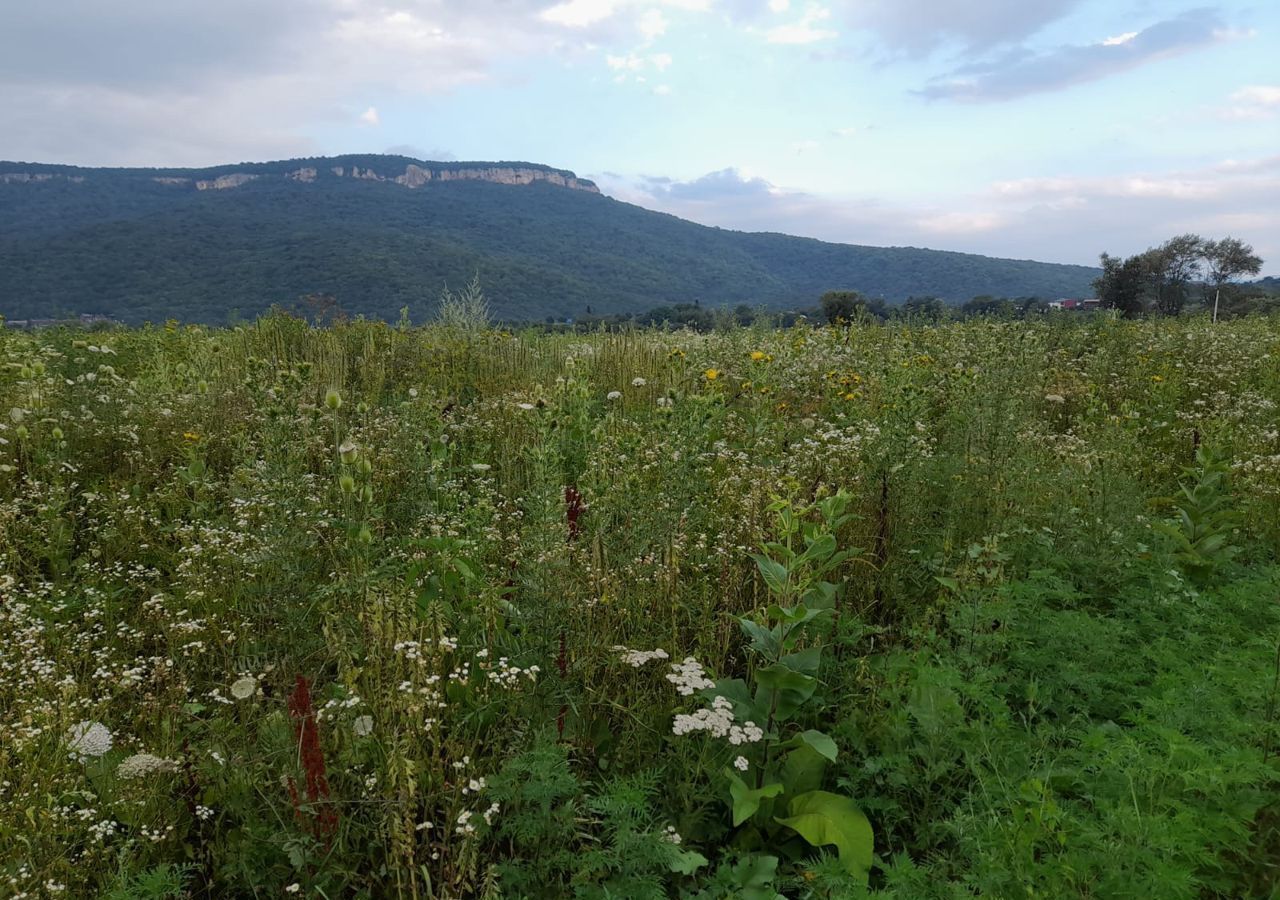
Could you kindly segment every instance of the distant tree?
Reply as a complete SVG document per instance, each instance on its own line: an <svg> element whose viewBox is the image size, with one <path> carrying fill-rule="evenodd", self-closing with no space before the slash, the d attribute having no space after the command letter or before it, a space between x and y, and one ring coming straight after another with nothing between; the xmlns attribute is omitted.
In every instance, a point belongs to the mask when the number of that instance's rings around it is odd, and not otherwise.
<svg viewBox="0 0 1280 900"><path fill-rule="evenodd" d="M948 309L945 303L936 297L927 296L925 297L910 297L897 309L900 316L912 319L921 319L937 323L948 316Z"/></svg>
<svg viewBox="0 0 1280 900"><path fill-rule="evenodd" d="M982 316L996 316L1007 317L1014 314L1014 306L1008 299L987 295L980 295L972 298L964 303L960 309L961 315L965 317Z"/></svg>
<svg viewBox="0 0 1280 900"><path fill-rule="evenodd" d="M821 296L820 303L823 316L829 324L834 324L853 321L860 303L865 302L863 296L856 291L846 290L828 291Z"/></svg>
<svg viewBox="0 0 1280 900"><path fill-rule="evenodd" d="M1219 241L1209 241L1205 243L1203 251L1207 269L1207 287L1213 290L1213 321L1218 319L1219 302L1224 288L1229 288L1236 279L1243 275L1257 275L1264 261L1253 252L1253 247L1235 238L1227 237Z"/></svg>
<svg viewBox="0 0 1280 900"><path fill-rule="evenodd" d="M1199 274L1207 243L1199 235L1188 233L1170 239L1159 247L1149 250L1145 254L1152 281L1154 308L1164 315L1178 315L1186 304L1188 284Z"/></svg>
<svg viewBox="0 0 1280 900"><path fill-rule="evenodd" d="M1092 283L1103 309L1117 309L1127 318L1137 317L1145 311L1151 282L1151 260L1142 254L1123 260L1103 252L1100 259L1103 274Z"/></svg>

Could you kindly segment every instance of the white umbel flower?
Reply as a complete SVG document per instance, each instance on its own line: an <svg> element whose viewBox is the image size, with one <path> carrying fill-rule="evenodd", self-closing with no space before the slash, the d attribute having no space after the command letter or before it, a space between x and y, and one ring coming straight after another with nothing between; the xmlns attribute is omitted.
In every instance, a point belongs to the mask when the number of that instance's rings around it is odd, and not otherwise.
<svg viewBox="0 0 1280 900"><path fill-rule="evenodd" d="M70 728L67 734L68 748L73 758L95 758L104 755L112 749L113 739L110 730L100 722L86 720L78 723Z"/></svg>
<svg viewBox="0 0 1280 900"><path fill-rule="evenodd" d="M230 692L233 697L238 700L245 700L253 697L257 690L257 681L252 675L245 675L233 682L230 688Z"/></svg>
<svg viewBox="0 0 1280 900"><path fill-rule="evenodd" d="M353 723L353 731L357 737L365 737L372 733L373 727L373 717L370 715L363 715L356 718Z"/></svg>
<svg viewBox="0 0 1280 900"><path fill-rule="evenodd" d="M155 774L168 773L177 770L177 765L174 761L147 753L140 753L131 756L122 761L115 772L118 778L128 780L144 778Z"/></svg>

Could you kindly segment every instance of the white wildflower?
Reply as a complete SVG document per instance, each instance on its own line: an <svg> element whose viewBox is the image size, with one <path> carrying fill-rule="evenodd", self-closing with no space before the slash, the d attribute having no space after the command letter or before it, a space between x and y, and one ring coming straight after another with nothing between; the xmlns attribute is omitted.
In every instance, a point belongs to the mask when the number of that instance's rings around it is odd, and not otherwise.
<svg viewBox="0 0 1280 900"><path fill-rule="evenodd" d="M714 682L706 677L701 664L693 657L686 657L682 663L671 663L671 672L666 676L667 680L674 684L678 692L684 696L690 696L700 690L714 687Z"/></svg>
<svg viewBox="0 0 1280 900"><path fill-rule="evenodd" d="M73 758L90 758L99 757L110 751L113 745L113 740L110 730L100 722L86 720L76 724L67 732L67 744Z"/></svg>
<svg viewBox="0 0 1280 900"><path fill-rule="evenodd" d="M644 387L647 383L646 379L642 377L635 377L631 383L633 387Z"/></svg>
<svg viewBox="0 0 1280 900"><path fill-rule="evenodd" d="M117 777L126 780L145 778L157 774L170 773L177 770L177 763L172 760L160 757L145 752L130 756L121 762L116 770Z"/></svg>
<svg viewBox="0 0 1280 900"><path fill-rule="evenodd" d="M749 762L746 757L739 755L734 761L734 766L740 771L746 772L749 767Z"/></svg>
<svg viewBox="0 0 1280 900"><path fill-rule="evenodd" d="M660 648L650 651L630 649L622 645L615 645L610 649L619 654L621 661L633 667L638 668L647 663L656 660L669 658L667 652Z"/></svg>
<svg viewBox="0 0 1280 900"><path fill-rule="evenodd" d="M622 395L620 391L615 390L607 393L606 399L610 401L615 401L621 398Z"/></svg>
<svg viewBox="0 0 1280 900"><path fill-rule="evenodd" d="M256 678L250 675L246 675L239 678L231 685L230 690L231 696L238 700L245 700L253 697L257 690L258 686Z"/></svg>
<svg viewBox="0 0 1280 900"><path fill-rule="evenodd" d="M363 715L356 718L353 723L353 731L357 737L365 737L372 733L373 727L373 717L370 715Z"/></svg>

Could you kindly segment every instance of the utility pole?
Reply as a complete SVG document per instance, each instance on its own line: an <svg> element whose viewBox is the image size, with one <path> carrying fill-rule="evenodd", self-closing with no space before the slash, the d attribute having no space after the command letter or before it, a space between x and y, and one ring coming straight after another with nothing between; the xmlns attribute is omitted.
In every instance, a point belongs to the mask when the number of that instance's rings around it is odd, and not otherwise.
<svg viewBox="0 0 1280 900"><path fill-rule="evenodd" d="M1220 287L1215 292L1215 302L1213 311L1212 322L1216 324L1218 317L1218 313L1220 293Z"/></svg>

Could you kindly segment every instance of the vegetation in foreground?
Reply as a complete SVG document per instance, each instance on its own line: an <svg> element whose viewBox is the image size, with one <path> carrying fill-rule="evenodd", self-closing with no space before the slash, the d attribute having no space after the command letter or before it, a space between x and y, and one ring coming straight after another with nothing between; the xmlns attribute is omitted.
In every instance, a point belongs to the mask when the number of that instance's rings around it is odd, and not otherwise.
<svg viewBox="0 0 1280 900"><path fill-rule="evenodd" d="M1273 320L1075 320L597 335L514 335L443 326L422 330L359 322L320 330L279 315L242 328L0 334L0 893L14 897L500 897L660 898L1273 897L1280 854L1278 688L1280 491L1280 324Z"/></svg>

